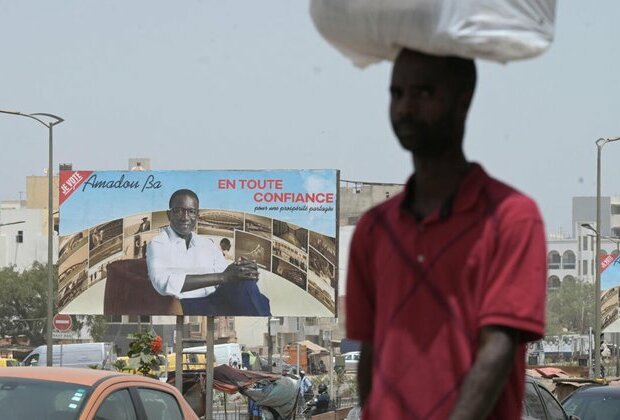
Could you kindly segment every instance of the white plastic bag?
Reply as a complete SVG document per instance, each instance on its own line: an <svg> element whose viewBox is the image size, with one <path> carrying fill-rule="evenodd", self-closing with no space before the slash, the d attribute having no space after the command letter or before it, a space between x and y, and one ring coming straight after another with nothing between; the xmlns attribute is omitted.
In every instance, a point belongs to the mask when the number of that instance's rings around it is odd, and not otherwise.
<svg viewBox="0 0 620 420"><path fill-rule="evenodd" d="M508 61L533 57L545 51L551 44L554 32L555 0L311 0L310 13L319 32L335 47L354 62L356 66L362 67L384 60L393 60L403 47L437 55L448 55L469 58L481 58L504 63Z"/></svg>

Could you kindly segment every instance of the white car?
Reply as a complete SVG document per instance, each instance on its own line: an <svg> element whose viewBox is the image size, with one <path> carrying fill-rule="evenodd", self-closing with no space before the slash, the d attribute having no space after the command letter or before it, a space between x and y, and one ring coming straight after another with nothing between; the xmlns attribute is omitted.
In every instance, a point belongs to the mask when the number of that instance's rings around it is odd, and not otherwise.
<svg viewBox="0 0 620 420"><path fill-rule="evenodd" d="M360 358L360 352L358 351L353 351L355 352L350 352L342 354L344 358L345 364L345 371L357 371Z"/></svg>

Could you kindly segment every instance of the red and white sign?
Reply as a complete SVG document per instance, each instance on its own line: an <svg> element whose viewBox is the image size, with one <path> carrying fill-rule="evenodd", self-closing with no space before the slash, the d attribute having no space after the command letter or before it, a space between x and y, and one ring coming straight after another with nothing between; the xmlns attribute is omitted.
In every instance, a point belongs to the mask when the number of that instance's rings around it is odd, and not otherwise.
<svg viewBox="0 0 620 420"><path fill-rule="evenodd" d="M85 181L91 175L93 171L60 171L59 194L59 204L61 204Z"/></svg>
<svg viewBox="0 0 620 420"><path fill-rule="evenodd" d="M58 314L54 316L53 321L53 327L56 329L60 331L66 331L72 328L72 319L70 315L62 314Z"/></svg>

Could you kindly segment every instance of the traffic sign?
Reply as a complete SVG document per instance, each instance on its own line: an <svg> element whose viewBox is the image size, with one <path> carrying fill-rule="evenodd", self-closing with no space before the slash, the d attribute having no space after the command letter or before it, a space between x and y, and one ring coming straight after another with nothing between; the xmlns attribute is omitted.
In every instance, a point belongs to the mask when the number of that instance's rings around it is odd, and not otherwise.
<svg viewBox="0 0 620 420"><path fill-rule="evenodd" d="M62 314L56 314L53 319L53 327L58 330L61 331L65 331L71 329L72 325L72 320L70 315Z"/></svg>
<svg viewBox="0 0 620 420"><path fill-rule="evenodd" d="M52 333L52 338L56 340L60 339L71 340L77 340L78 336L76 332L74 331L63 331L53 330Z"/></svg>

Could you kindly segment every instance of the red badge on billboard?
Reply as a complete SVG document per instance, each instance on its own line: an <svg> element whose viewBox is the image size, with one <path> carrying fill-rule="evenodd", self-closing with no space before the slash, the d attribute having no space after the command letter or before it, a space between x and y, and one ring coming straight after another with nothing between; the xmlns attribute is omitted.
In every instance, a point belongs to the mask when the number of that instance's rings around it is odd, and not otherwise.
<svg viewBox="0 0 620 420"><path fill-rule="evenodd" d="M86 181L93 171L61 171L59 177L59 203L61 204L85 181Z"/></svg>
<svg viewBox="0 0 620 420"><path fill-rule="evenodd" d="M56 314L53 319L53 326L56 330L65 331L71 329L72 325L72 319L70 315L62 314Z"/></svg>

